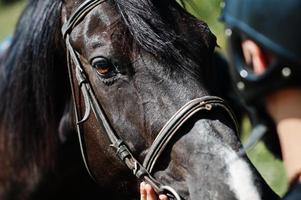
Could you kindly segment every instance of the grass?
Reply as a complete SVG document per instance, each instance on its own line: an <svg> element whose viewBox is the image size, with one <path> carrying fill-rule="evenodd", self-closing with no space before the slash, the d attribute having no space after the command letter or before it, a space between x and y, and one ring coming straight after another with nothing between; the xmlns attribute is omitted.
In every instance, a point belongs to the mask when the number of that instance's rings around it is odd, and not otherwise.
<svg viewBox="0 0 301 200"><path fill-rule="evenodd" d="M24 7L27 1L23 0L16 3L11 4L7 5L2 5L4 4L0 3L0 41L1 41L8 36L13 33L14 29L22 10Z"/></svg>
<svg viewBox="0 0 301 200"><path fill-rule="evenodd" d="M253 148L247 153L251 161L255 166L267 182L276 193L282 196L287 190L286 177L283 166L282 162L274 158L274 156L270 153L262 142L260 142ZM187 4L186 7L191 13L200 19L202 19L207 22L209 26L213 33L217 36L217 40L220 47L220 52L225 53L224 25L218 20L221 11L219 7L221 0L192 0L195 2L192 4ZM9 5L10 6L5 6L0 3L0 41L9 35L12 34L19 16L27 1L23 0L23 1ZM242 141L244 141L250 131L250 123L246 118L244 121L243 128Z"/></svg>

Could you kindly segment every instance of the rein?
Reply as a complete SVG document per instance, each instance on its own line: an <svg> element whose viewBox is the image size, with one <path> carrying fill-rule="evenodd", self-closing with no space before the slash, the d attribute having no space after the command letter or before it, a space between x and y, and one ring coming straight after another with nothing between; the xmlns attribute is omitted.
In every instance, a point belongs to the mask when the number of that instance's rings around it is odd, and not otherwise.
<svg viewBox="0 0 301 200"><path fill-rule="evenodd" d="M161 130L151 146L142 164L134 157L131 151L126 144L113 129L102 107L99 103L93 91L77 54L70 43L70 35L74 27L94 8L108 0L87 0L76 9L70 17L63 25L62 32L67 48L67 60L69 76L72 91L75 116L77 124L76 126L79 139L80 147L84 163L90 176L94 179L92 174L89 168L85 153L83 142L83 136L81 132L80 125L88 119L92 110L99 124L100 124L104 127L106 134L110 141L110 146L115 149L117 155L133 173L137 178L142 179L151 185L157 193L166 193L171 198L181 200L180 196L172 187L161 184L152 176L153 169L159 158L166 147L182 125L195 114L201 111L205 110L209 111L218 107L223 109L230 117L236 127L237 127L235 118L230 109L221 98L213 96L207 96L195 99L187 103L178 111L172 117ZM85 111L83 118L79 120L78 111L76 106L74 90L75 87L73 83L71 67L73 63L75 66L75 73L77 82L84 99Z"/></svg>

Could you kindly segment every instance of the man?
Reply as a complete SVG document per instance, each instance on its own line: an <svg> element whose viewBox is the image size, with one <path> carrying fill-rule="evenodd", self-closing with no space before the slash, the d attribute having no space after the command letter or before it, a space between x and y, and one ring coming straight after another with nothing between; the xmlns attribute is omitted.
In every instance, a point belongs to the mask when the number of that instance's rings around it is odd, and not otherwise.
<svg viewBox="0 0 301 200"><path fill-rule="evenodd" d="M266 111L275 124L281 148L282 156L286 170L290 189L285 199L301 199L301 78L301 0L229 0L225 2L225 8L222 15L222 19L226 25L226 36L228 37L229 55L233 81L237 89L240 96L248 107L252 108L259 115Z"/></svg>
<svg viewBox="0 0 301 200"><path fill-rule="evenodd" d="M284 199L289 200L301 200L301 0L227 0L223 11L222 18L226 25L226 35L228 39L229 54L232 77L239 96L241 97L248 108L256 116L260 116L265 112L272 119L276 127L278 137L280 141L282 156L287 173L288 181L290 187ZM154 200L157 198L149 185L143 183L141 186L141 200ZM158 199L166 199L166 196L162 195Z"/></svg>

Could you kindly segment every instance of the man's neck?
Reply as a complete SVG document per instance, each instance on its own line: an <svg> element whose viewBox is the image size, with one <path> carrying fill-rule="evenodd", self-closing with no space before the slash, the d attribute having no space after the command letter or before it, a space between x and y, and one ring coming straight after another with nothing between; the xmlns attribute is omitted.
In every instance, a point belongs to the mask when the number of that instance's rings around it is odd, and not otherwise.
<svg viewBox="0 0 301 200"><path fill-rule="evenodd" d="M301 118L298 119L294 118L287 118L289 119L284 119L277 123L277 130L280 141L283 158L284 163L287 173L289 183L292 183L299 179L301 182Z"/></svg>
<svg viewBox="0 0 301 200"><path fill-rule="evenodd" d="M266 100L267 105L267 109L269 113L274 120L277 127L278 136L279 136L284 163L286 169L289 182L291 184L301 178L301 89L285 89L277 92L269 96Z"/></svg>

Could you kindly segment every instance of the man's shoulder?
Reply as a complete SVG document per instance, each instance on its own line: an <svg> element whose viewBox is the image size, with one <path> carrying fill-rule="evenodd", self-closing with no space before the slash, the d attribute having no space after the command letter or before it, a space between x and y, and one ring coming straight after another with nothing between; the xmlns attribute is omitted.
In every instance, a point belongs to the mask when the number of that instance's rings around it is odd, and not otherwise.
<svg viewBox="0 0 301 200"><path fill-rule="evenodd" d="M301 182L297 182L299 183L294 184L286 194L283 198L285 200L301 200Z"/></svg>

